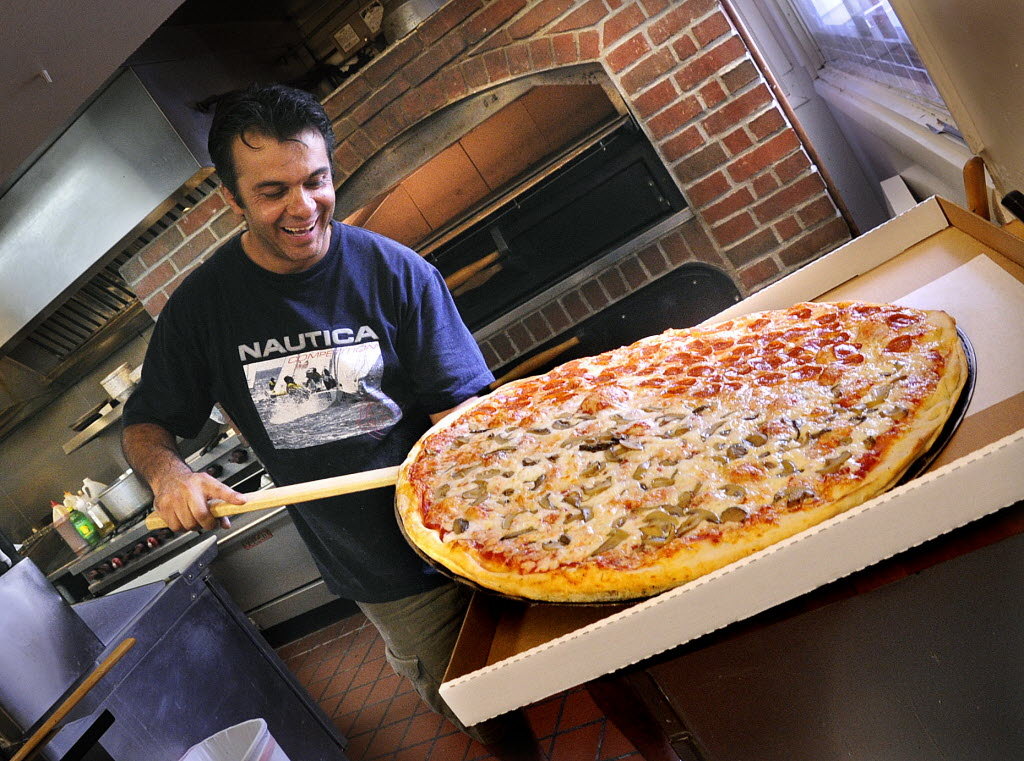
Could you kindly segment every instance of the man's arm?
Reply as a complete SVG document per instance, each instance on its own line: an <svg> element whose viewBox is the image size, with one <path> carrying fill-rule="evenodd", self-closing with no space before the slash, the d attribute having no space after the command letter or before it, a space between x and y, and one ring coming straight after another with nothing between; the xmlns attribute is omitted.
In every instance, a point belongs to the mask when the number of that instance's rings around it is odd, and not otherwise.
<svg viewBox="0 0 1024 761"><path fill-rule="evenodd" d="M122 449L132 469L148 483L154 494L154 507L172 530L177 531L203 528L212 529L217 527L217 520L209 511L208 501L212 499L222 500L234 504L244 504L246 498L208 474L194 472L180 457L173 434L158 424L139 423L124 427L122 435ZM222 519L222 525L226 525L226 519Z"/></svg>

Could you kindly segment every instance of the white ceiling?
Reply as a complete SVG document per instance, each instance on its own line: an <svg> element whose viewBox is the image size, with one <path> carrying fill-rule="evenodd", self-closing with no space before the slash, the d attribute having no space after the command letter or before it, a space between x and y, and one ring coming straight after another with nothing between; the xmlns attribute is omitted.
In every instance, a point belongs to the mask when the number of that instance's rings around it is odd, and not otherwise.
<svg viewBox="0 0 1024 761"><path fill-rule="evenodd" d="M77 112L120 66L166 19L181 4L182 0L18 0L3 0L0 4L0 164L0 191L8 186L16 170L22 169L68 125Z"/></svg>

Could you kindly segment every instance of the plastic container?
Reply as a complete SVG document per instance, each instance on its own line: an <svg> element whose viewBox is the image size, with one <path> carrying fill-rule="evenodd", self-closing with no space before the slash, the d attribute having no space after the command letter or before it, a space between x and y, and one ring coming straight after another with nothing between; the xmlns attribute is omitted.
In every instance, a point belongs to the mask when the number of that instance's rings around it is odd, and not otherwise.
<svg viewBox="0 0 1024 761"><path fill-rule="evenodd" d="M256 718L225 729L190 748L179 761L290 761L269 732L266 721L261 718Z"/></svg>
<svg viewBox="0 0 1024 761"><path fill-rule="evenodd" d="M52 522L54 528L64 541L76 555L80 555L90 549L90 545L79 534L69 520L67 511L61 504L51 500L52 512Z"/></svg>

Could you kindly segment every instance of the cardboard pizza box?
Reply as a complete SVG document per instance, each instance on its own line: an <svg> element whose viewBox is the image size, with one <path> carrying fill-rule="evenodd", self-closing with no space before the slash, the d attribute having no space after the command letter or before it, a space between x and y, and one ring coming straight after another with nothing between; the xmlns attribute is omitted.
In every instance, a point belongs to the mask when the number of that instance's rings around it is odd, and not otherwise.
<svg viewBox="0 0 1024 761"><path fill-rule="evenodd" d="M479 594L471 607L441 689L441 694L464 723L473 724L582 684L752 616L960 527L1024 498L1024 290L1024 242L948 201L934 197L737 304L708 322L765 309L785 308L799 301L856 299L944 309L955 317L977 356L975 390L965 417L941 455L924 475L804 532L703 577L645 601L627 606L569 606L505 603Z"/></svg>

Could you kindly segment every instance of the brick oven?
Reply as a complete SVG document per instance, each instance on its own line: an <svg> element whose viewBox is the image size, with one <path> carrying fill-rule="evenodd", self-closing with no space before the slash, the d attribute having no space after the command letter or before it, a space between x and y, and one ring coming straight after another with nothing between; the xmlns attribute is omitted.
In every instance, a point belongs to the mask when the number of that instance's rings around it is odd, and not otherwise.
<svg viewBox="0 0 1024 761"><path fill-rule="evenodd" d="M339 218L390 234L434 261L466 305L476 298L474 333L492 369L506 366L671 272L702 268L732 282L738 295L749 294L849 239L850 233L817 170L720 0L451 0L323 99L335 128ZM517 261L520 272L533 271L553 257L539 248L533 260L503 240L509 215L545 187L563 187L566 169L587 183L604 171L617 182L632 171L590 167L618 135L629 133L635 162L646 167L627 191L609 181L605 206L563 204L583 226L566 240L590 240L588 256L552 268L544 286L530 285L495 316L478 305L494 305L484 283L507 283ZM207 196L137 253L121 272L152 315L156 316L180 279L240 226L212 180ZM586 213L604 222L615 194L640 205L619 216L638 223L606 231L586 224ZM601 199L596 186L560 197ZM562 231L562 217L536 230Z"/></svg>

